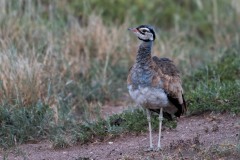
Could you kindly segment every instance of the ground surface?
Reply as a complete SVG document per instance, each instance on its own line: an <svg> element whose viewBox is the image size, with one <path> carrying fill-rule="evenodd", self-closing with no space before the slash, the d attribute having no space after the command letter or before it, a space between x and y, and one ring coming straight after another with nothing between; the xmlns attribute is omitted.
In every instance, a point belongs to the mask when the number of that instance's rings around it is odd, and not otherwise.
<svg viewBox="0 0 240 160"><path fill-rule="evenodd" d="M116 138L110 138L103 142L99 142L83 145L78 145L64 149L53 149L50 142L46 142L46 141L35 144L25 144L17 147L9 151L0 153L0 159L4 159L4 154L8 159L47 160L88 160L92 159L101 160L124 159L126 160L137 159L193 159L240 159L239 153L236 149L236 145L239 143L238 139L240 131L240 117L232 114L212 114L208 113L203 115L186 117L179 119L177 128L171 130L166 128L163 132L162 144L163 150L159 152L145 152L144 150L148 147L149 143L148 134L144 133L138 135L126 134L120 136ZM153 135L155 148L157 143L157 131Z"/></svg>

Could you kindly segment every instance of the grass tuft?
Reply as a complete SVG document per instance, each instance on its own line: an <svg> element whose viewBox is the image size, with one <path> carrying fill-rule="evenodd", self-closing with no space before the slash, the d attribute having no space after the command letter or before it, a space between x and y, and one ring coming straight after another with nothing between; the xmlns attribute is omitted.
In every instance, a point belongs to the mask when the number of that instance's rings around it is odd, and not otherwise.
<svg viewBox="0 0 240 160"><path fill-rule="evenodd" d="M39 138L39 137L46 138L48 134L48 129L50 126L49 122L51 121L52 113L48 106L42 105L44 104L39 103L37 106L33 107L30 106L25 108L12 108L6 105L0 107L0 129L1 137L0 143L1 147L6 148L8 148L14 145L20 144L28 140L35 140Z"/></svg>

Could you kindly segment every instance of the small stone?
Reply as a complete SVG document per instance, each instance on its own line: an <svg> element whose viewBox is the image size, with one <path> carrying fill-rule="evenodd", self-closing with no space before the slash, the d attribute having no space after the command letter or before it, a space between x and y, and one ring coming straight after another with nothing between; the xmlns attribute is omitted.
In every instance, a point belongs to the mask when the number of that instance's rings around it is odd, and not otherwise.
<svg viewBox="0 0 240 160"><path fill-rule="evenodd" d="M218 125L216 124L215 123L212 127L212 132L217 132L219 129Z"/></svg>

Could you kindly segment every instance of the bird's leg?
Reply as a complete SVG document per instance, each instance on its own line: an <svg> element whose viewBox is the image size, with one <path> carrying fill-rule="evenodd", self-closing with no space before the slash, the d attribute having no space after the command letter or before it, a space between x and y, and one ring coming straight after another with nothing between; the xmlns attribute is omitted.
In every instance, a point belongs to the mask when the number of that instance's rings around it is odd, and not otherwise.
<svg viewBox="0 0 240 160"><path fill-rule="evenodd" d="M147 115L147 119L149 127L149 131L150 145L150 149L149 147L148 151L152 151L153 150L152 137L152 133L151 120L151 115L149 109L146 109Z"/></svg>
<svg viewBox="0 0 240 160"><path fill-rule="evenodd" d="M160 108L159 119L159 133L158 144L157 151L161 150L161 136L162 122L163 118L162 107Z"/></svg>

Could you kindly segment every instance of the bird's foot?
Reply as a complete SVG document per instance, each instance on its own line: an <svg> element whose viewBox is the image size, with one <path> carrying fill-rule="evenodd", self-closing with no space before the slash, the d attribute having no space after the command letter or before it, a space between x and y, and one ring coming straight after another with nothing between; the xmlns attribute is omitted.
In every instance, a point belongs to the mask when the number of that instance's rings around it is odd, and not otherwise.
<svg viewBox="0 0 240 160"><path fill-rule="evenodd" d="M156 147L158 148L154 151L158 152L163 150L162 149L161 147Z"/></svg>
<svg viewBox="0 0 240 160"><path fill-rule="evenodd" d="M149 152L153 151L153 147L150 147L144 150L145 152Z"/></svg>

